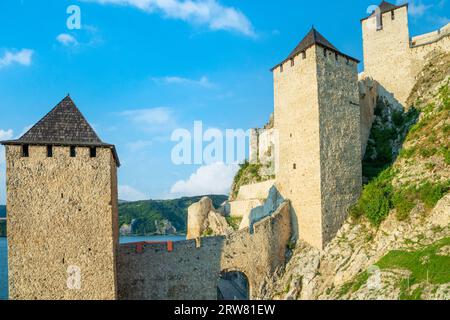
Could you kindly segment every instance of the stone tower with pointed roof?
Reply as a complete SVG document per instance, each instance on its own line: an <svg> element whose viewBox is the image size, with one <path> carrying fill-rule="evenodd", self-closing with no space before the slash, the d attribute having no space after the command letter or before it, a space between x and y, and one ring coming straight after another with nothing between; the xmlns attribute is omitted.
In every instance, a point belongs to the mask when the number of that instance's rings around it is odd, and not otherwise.
<svg viewBox="0 0 450 320"><path fill-rule="evenodd" d="M314 246L321 249L332 239L345 220L349 206L356 201L360 192L362 175L361 170L360 115L358 88L357 60L341 52L313 28L285 60L273 68L275 111L274 123L279 135L277 186L284 198L291 200L292 208L292 224L296 236Z"/></svg>
<svg viewBox="0 0 450 320"><path fill-rule="evenodd" d="M9 299L116 299L116 252L118 244L117 171L119 160L114 146L103 143L75 105L68 95L59 104L18 140L6 141L7 183L9 290Z"/></svg>

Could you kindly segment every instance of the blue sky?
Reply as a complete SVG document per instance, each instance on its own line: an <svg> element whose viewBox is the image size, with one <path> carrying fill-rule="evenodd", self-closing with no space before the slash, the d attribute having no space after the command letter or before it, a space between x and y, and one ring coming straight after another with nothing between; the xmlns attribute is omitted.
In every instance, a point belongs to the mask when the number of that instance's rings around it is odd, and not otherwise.
<svg viewBox="0 0 450 320"><path fill-rule="evenodd" d="M169 139L174 128L192 129L195 120L201 120L205 128L231 129L259 127L265 123L273 109L273 91L270 67L286 57L313 25L340 50L362 60L360 18L364 17L368 6L378 2L362 0L358 1L242 0L87 0L83 1L47 0L1 0L0 5L0 140L18 137L69 93L103 140L116 145L123 165L119 171L120 197L129 200L144 198L170 198L186 195L227 192L236 167L221 164L175 166L171 160L171 151L175 144ZM450 1L415 0L410 9L410 27L412 35L429 32L449 22ZM67 9L72 4L81 8L81 30L67 29ZM5 170L3 150L0 150L0 204L5 202Z"/></svg>

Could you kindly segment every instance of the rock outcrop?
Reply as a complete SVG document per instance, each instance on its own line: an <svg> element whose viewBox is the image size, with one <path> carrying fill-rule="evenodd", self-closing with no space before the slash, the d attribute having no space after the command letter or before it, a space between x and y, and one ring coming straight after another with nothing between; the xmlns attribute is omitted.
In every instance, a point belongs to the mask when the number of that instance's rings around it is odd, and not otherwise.
<svg viewBox="0 0 450 320"><path fill-rule="evenodd" d="M427 248L439 242L443 243L450 242L450 194L439 201L435 209L429 212L420 204L414 209L408 221L397 221L394 212L385 220L378 229L374 229L369 223L356 223L349 219L332 242L322 252L302 242L298 243L292 253L292 257L284 269L279 270L278 275L267 281L265 299L308 300L348 299L365 300L382 299L395 300L403 298L408 298L408 294L420 293L422 299L450 299L450 282L440 281L446 283L428 283L424 281L413 284L409 287L408 282L414 279L410 270L404 268L387 266L384 257L395 250L403 250L407 252L426 252ZM437 249L436 254L448 256L449 250L448 244ZM423 271L427 268L425 260Z"/></svg>
<svg viewBox="0 0 450 320"><path fill-rule="evenodd" d="M223 235L227 235L233 232L233 228L228 223L223 215L216 211L210 198L204 197L198 202L192 205L188 209L188 216L187 239L196 239L204 236Z"/></svg>

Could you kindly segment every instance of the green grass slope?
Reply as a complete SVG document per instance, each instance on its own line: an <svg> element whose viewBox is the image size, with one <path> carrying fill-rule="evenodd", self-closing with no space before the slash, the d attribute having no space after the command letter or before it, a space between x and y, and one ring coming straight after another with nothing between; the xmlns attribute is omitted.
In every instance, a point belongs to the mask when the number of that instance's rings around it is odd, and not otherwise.
<svg viewBox="0 0 450 320"><path fill-rule="evenodd" d="M357 219L363 217L367 218L374 226L378 226L394 208L399 220L407 220L411 211L420 201L426 208L432 209L440 199L450 191L450 91L449 87L450 59L448 54L445 58L440 55L432 59L423 70L415 88L422 95L412 94L410 98L414 103L405 112L382 112L387 108L382 103L378 105L375 114L379 116L372 129L368 153L375 155L371 157L366 156L363 162L363 172L368 179L358 203L351 210L350 214ZM394 140L401 143L401 147L396 150L388 142ZM437 73L436 68L443 68L447 73ZM442 61L449 62L442 66Z"/></svg>

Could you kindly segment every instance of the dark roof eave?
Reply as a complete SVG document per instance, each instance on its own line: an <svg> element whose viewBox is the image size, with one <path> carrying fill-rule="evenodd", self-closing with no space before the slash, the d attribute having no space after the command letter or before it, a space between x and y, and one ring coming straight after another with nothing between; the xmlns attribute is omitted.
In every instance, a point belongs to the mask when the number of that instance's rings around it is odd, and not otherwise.
<svg viewBox="0 0 450 320"><path fill-rule="evenodd" d="M406 4L399 5L394 8L390 9L391 10L382 11L382 14L390 12L406 6L407 8L409 5L408 3L404 3ZM361 23L366 20L372 17L374 15L372 14L367 17L360 19L360 21Z"/></svg>
<svg viewBox="0 0 450 320"><path fill-rule="evenodd" d="M28 145L43 146L47 145L58 146L68 146L87 147L91 147L108 148L112 150L114 159L115 159L117 167L121 166L117 151L115 145L104 143L100 143L78 142L61 142L39 141L40 142L33 141L11 140L7 140L5 141L0 141L0 145Z"/></svg>
<svg viewBox="0 0 450 320"><path fill-rule="evenodd" d="M361 61L357 59L343 53L337 50L324 46L320 44L316 43L308 47L303 51L299 52L295 55L293 57L289 57L278 64L269 70L272 72L277 68L283 64L294 58L299 55L303 52L310 48L314 45L320 46L321 47L334 52L347 58L359 64L360 62Z"/></svg>

